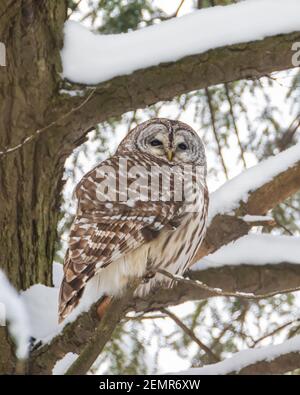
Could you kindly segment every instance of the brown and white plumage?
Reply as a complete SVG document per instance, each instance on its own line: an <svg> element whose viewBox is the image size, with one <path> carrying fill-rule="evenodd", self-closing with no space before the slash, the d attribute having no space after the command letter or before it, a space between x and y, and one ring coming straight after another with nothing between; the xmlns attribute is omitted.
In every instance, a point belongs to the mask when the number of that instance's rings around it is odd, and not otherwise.
<svg viewBox="0 0 300 395"><path fill-rule="evenodd" d="M59 305L59 314L60 320L64 319L79 302L87 283L96 290L96 294L113 296L121 294L130 277L141 276L151 273L150 280L138 287L137 294L144 295L162 281L170 282L155 272L159 267L180 275L189 265L205 234L208 198L205 180L206 166L204 147L199 137L189 126L181 122L164 119L154 119L141 124L127 135L120 145L115 155L101 163L83 177L75 189L78 202L77 212L70 231L69 245L64 264L64 277L61 287ZM138 174L144 181L137 198L132 198L132 186L137 179L137 172L131 171L136 168L143 169L142 174ZM154 192L158 193L155 199L151 199L149 182L155 170L163 174L158 179L158 184ZM175 192L177 184L184 183L186 178L190 180L183 198L178 200ZM169 177L170 192L167 200L164 196L163 177ZM124 189L121 183L126 174L128 189ZM188 172L183 172L183 165L189 165ZM110 186L110 192L103 186L103 182Z"/></svg>

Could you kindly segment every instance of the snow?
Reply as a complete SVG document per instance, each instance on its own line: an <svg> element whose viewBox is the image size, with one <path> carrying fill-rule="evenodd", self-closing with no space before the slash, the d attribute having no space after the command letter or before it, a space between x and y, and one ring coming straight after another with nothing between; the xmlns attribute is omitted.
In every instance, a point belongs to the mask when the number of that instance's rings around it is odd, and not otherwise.
<svg viewBox="0 0 300 395"><path fill-rule="evenodd" d="M56 336L60 333L67 324L74 321L80 314L89 310L91 305L99 299L102 295L99 295L97 286L93 283L93 279L87 284L85 293L81 300L81 302L61 324L58 324L58 310L59 290L63 275L63 269L61 264L54 262L53 267L53 279L54 287L46 286L42 284L35 284L30 287L21 293L22 300L28 312L30 323L30 335L38 341L40 340L44 343L48 343Z"/></svg>
<svg viewBox="0 0 300 395"><path fill-rule="evenodd" d="M61 264L57 262L54 261L53 264L52 274L53 282L54 287L59 288L63 277L63 264Z"/></svg>
<svg viewBox="0 0 300 395"><path fill-rule="evenodd" d="M300 352L300 335L292 338L278 345L274 345L253 349L245 350L235 353L232 357L220 362L199 368L192 368L185 371L177 372L174 374L191 375L225 375L234 372L238 372L245 367L262 360L271 361L281 355L293 352Z"/></svg>
<svg viewBox="0 0 300 395"><path fill-rule="evenodd" d="M65 373L73 363L78 357L78 354L70 352L63 357L63 358L56 362L56 363L52 371L52 374L55 375L64 375Z"/></svg>
<svg viewBox="0 0 300 395"><path fill-rule="evenodd" d="M250 223L251 222L265 222L274 221L274 218L270 216L251 215L249 215L247 214L247 215L240 217L238 217L246 222Z"/></svg>
<svg viewBox="0 0 300 395"><path fill-rule="evenodd" d="M72 21L66 22L64 30L64 46L61 53L63 68L63 77L74 82L89 84L96 84L120 75L129 74L136 70L156 65L165 62L175 61L186 56L201 53L214 48L262 39L266 37L300 30L300 0L253 0L227 6L221 6L200 10L187 15L169 20L153 26L124 34L106 35L95 34L76 22Z"/></svg>
<svg viewBox="0 0 300 395"><path fill-rule="evenodd" d="M192 266L192 270L201 270L220 267L228 265L237 265L246 264L255 265L276 264L284 262L295 264L300 264L300 237L292 236L283 236L268 234L249 234L221 248L214 253L207 256Z"/></svg>
<svg viewBox="0 0 300 395"><path fill-rule="evenodd" d="M40 284L36 284L22 292L22 299L27 309L30 318L31 336L44 342L48 341L59 333L62 329L64 325L58 325L58 300L59 290L58 288L50 287Z"/></svg>
<svg viewBox="0 0 300 395"><path fill-rule="evenodd" d="M300 159L300 142L292 147L276 155L272 156L258 164L244 171L244 172L230 180L214 192L210 194L209 217L210 221L215 215L229 213L239 206L241 201L246 202L251 191L255 190L273 179L275 176L296 164Z"/></svg>
<svg viewBox="0 0 300 395"><path fill-rule="evenodd" d="M72 97L80 96L84 96L85 92L84 90L74 90L60 89L59 93L61 94L65 94Z"/></svg>
<svg viewBox="0 0 300 395"><path fill-rule="evenodd" d="M23 302L16 290L14 289L8 281L4 273L0 270L0 304L4 308L0 309L0 314L4 314L4 317L0 317L0 321L4 324L7 318L9 327L9 331L16 344L16 354L18 359L26 359L28 355L29 348L30 332L29 322L27 312Z"/></svg>

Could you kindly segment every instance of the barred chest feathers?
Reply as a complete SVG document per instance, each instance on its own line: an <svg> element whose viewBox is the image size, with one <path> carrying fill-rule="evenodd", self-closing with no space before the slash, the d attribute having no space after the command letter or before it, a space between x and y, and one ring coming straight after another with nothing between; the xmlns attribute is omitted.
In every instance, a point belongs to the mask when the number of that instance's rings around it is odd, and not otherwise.
<svg viewBox="0 0 300 395"><path fill-rule="evenodd" d="M103 294L114 296L121 295L130 278L138 277L142 277L148 272L154 272L159 268L164 269L173 274L181 275L185 272L191 263L194 256L202 242L206 231L208 200L208 195L205 183L202 184L196 189L194 202L190 203L188 212L183 213L181 222L175 230L165 229L162 230L159 237L143 245L134 251L118 260L111 263L108 267L104 268L87 284L86 297L91 298L95 301ZM171 280L157 272L148 282L141 284L137 290L136 294L141 297L145 296L153 290L162 285L167 286L171 286Z"/></svg>

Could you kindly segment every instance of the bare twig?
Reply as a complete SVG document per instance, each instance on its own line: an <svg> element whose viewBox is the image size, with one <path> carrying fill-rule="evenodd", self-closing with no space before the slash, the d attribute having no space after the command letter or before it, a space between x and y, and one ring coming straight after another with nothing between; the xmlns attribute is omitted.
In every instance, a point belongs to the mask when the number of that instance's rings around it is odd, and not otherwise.
<svg viewBox="0 0 300 395"><path fill-rule="evenodd" d="M76 12L77 11L79 6L82 1L83 0L78 0L78 1L73 10L72 9L68 16L68 18L70 18L72 14Z"/></svg>
<svg viewBox="0 0 300 395"><path fill-rule="evenodd" d="M281 331L287 327L295 323L300 321L300 318L296 320L292 320L278 327L272 331L268 333L253 341L253 343L251 346L251 348L253 348L259 343L267 338L272 336Z"/></svg>
<svg viewBox="0 0 300 395"><path fill-rule="evenodd" d="M281 151L285 150L292 142L295 135L300 126L300 114L297 114L297 115L290 124L289 126L281 138L277 140L277 145Z"/></svg>
<svg viewBox="0 0 300 395"><path fill-rule="evenodd" d="M142 315L134 316L126 316L124 319L124 320L129 321L136 321L149 320L160 319L164 319L168 317L165 315L160 314L152 315L148 315L140 314Z"/></svg>
<svg viewBox="0 0 300 395"><path fill-rule="evenodd" d="M214 354L212 350L201 341L190 328L189 328L173 313L169 310L165 308L162 308L161 311L163 313L170 317L193 341L207 354L211 361L212 362L218 362L220 359Z"/></svg>
<svg viewBox="0 0 300 395"><path fill-rule="evenodd" d="M0 157L11 153L16 151L35 139L36 138L41 134L57 124L61 121L65 119L75 112L81 108L90 100L96 89L97 88L92 88L90 93L88 95L78 106L74 107L69 111L47 125L37 130L32 134L24 139L23 142L22 142L18 144L13 147L5 149L1 151L0 152Z"/></svg>
<svg viewBox="0 0 300 395"><path fill-rule="evenodd" d="M217 146L219 155L224 172L226 179L228 179L228 173L223 156L222 151L221 145L217 131L216 127L214 110L213 108L211 95L209 89L210 88L205 88L206 95L210 113L212 128L214 136Z"/></svg>
<svg viewBox="0 0 300 395"><path fill-rule="evenodd" d="M177 282L183 282L195 286L212 293L214 296L218 296L235 297L246 299L255 300L263 299L275 296L275 295L293 292L300 291L300 286L298 287L277 291L272 292L264 294L257 294L241 292L237 291L235 292L231 292L225 291L219 288L211 287L204 283L199 280L195 281L188 278L174 275L173 274L162 269L159 269L157 272Z"/></svg>
<svg viewBox="0 0 300 395"><path fill-rule="evenodd" d="M284 230L291 236L293 236L293 233L284 225L277 219L276 218L276 222L277 226L278 226Z"/></svg>
<svg viewBox="0 0 300 395"><path fill-rule="evenodd" d="M225 91L227 99L229 105L230 113L231 116L234 129L238 144L240 149L240 153L244 168L247 168L246 160L245 159L243 147L240 139L239 132L236 122L234 112L232 101L230 95L229 88L229 84L227 83L224 84L225 88Z"/></svg>
<svg viewBox="0 0 300 395"><path fill-rule="evenodd" d="M174 11L174 16L175 18L178 14L185 1L186 0L181 0L180 3L177 8L175 12Z"/></svg>

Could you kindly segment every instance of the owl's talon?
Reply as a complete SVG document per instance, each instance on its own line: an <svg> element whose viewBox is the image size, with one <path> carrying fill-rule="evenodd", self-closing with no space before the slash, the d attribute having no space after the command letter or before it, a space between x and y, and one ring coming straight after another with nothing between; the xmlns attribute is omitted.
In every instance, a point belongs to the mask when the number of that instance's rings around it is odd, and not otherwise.
<svg viewBox="0 0 300 395"><path fill-rule="evenodd" d="M104 297L100 303L99 304L97 308L97 314L100 321L103 317L106 311L109 306L110 302L111 304L112 297L106 296L104 296Z"/></svg>
<svg viewBox="0 0 300 395"><path fill-rule="evenodd" d="M147 272L143 278L142 283L145 284L149 282L155 275L157 273L153 272Z"/></svg>

